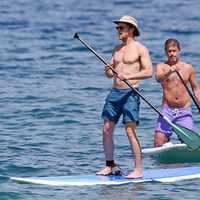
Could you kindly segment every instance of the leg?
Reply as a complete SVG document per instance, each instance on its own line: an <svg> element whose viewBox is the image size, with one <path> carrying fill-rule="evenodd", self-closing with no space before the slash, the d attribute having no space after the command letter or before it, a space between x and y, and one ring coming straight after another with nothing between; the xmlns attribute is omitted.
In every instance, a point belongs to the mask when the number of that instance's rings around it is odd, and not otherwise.
<svg viewBox="0 0 200 200"><path fill-rule="evenodd" d="M167 138L165 134L161 132L157 131L155 133L154 145L155 147L159 147L164 146L162 145L166 143L169 142L169 138Z"/></svg>
<svg viewBox="0 0 200 200"><path fill-rule="evenodd" d="M141 150L139 141L136 134L136 123L134 122L129 122L131 123L126 123L125 126L127 135L130 142L132 152L135 159L135 167L134 171L127 176L124 177L127 178L137 178L142 177L142 165Z"/></svg>
<svg viewBox="0 0 200 200"><path fill-rule="evenodd" d="M192 111L190 107L188 108L183 108L179 110L179 116L177 116L175 121L173 121L177 124L189 129L194 131L195 127L194 129L194 124L193 120ZM181 143L184 143L178 135L177 136Z"/></svg>
<svg viewBox="0 0 200 200"><path fill-rule="evenodd" d="M159 115L156 125L155 129L154 144L155 147L160 147L164 144L170 141L170 137L172 136L173 132L173 131L169 124ZM161 112L171 120L173 120L173 109L171 108L166 107L168 106L163 106L161 110Z"/></svg>
<svg viewBox="0 0 200 200"><path fill-rule="evenodd" d="M115 127L115 123L110 121L106 121L104 122L103 131L103 145L105 156L106 161L113 161L114 159L114 144L113 135ZM105 174L103 175L108 174L112 172L112 166L106 166L105 168L95 174Z"/></svg>

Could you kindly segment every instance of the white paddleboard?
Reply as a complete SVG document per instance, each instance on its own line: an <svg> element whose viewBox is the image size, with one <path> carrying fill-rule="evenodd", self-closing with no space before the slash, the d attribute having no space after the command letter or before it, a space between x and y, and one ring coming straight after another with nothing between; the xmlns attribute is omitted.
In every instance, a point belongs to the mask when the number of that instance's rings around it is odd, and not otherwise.
<svg viewBox="0 0 200 200"><path fill-rule="evenodd" d="M59 177L26 177L28 178L11 177L10 179L17 182L22 183L29 183L46 185L53 186L76 186L97 185L118 185L132 183L137 183L154 181L161 182L172 182L191 179L200 178L200 167L184 167L180 168L158 169L148 169L143 171L143 178L133 179L128 179L121 177L123 176L115 175L106 175L108 176L91 174L87 175L63 176Z"/></svg>
<svg viewBox="0 0 200 200"><path fill-rule="evenodd" d="M165 144L161 147L146 148L142 149L142 153L145 155L151 155L157 158L162 159L162 161L170 162L200 162L200 149L198 150L193 150L189 148L188 148L186 144L173 144L170 142Z"/></svg>

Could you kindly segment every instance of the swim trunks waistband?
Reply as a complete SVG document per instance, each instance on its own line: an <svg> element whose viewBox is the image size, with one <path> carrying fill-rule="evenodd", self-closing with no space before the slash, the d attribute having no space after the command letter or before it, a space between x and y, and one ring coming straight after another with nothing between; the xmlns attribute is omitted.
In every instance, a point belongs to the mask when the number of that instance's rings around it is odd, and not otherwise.
<svg viewBox="0 0 200 200"><path fill-rule="evenodd" d="M161 107L167 108L173 110L177 109L180 110L184 110L191 109L191 107L180 107L182 108L167 106L169 105L164 105Z"/></svg>
<svg viewBox="0 0 200 200"><path fill-rule="evenodd" d="M126 88L122 89L124 88L121 89L113 87L112 89L114 90L121 91L129 91L133 89L130 88ZM139 87L134 87L134 89L139 90Z"/></svg>

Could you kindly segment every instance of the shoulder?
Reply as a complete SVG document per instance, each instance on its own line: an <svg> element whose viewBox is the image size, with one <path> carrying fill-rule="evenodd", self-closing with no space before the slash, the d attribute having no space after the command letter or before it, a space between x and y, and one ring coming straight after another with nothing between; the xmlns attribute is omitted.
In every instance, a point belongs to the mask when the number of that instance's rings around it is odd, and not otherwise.
<svg viewBox="0 0 200 200"><path fill-rule="evenodd" d="M157 64L156 67L157 68L163 68L167 66L165 62L161 62Z"/></svg>
<svg viewBox="0 0 200 200"><path fill-rule="evenodd" d="M120 50L118 49L122 48L123 44L119 44L115 46L113 50L113 51Z"/></svg>
<svg viewBox="0 0 200 200"><path fill-rule="evenodd" d="M161 62L157 64L156 67L156 73L160 73L165 71L169 69L169 67L165 62Z"/></svg>
<svg viewBox="0 0 200 200"><path fill-rule="evenodd" d="M194 67L190 64L186 62L182 61L181 62L182 66L183 65L185 70L189 72L194 72Z"/></svg>
<svg viewBox="0 0 200 200"><path fill-rule="evenodd" d="M147 47L143 44L137 41L135 41L134 45L136 48L136 49L140 56L145 56L146 58L147 54L149 57L149 51Z"/></svg>
<svg viewBox="0 0 200 200"><path fill-rule="evenodd" d="M138 49L138 50L143 51L148 51L148 48L143 44L141 42L135 41L135 44Z"/></svg>

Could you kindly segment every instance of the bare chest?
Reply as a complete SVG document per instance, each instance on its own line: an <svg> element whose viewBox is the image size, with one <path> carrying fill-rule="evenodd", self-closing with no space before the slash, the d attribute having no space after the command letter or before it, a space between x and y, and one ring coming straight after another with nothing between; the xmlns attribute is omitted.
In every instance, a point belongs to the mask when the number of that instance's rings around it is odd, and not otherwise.
<svg viewBox="0 0 200 200"><path fill-rule="evenodd" d="M175 72L171 74L170 75L166 81L166 84L169 85L176 86L174 85L181 84L182 86L182 82L180 78L177 73L178 72ZM180 72L179 73L182 79L185 83L186 84L188 84L189 80L189 73L183 69L178 71Z"/></svg>
<svg viewBox="0 0 200 200"><path fill-rule="evenodd" d="M117 65L117 64L121 63L129 65L139 62L139 54L136 49L137 48L131 47L124 47L119 50L115 52L113 59L115 64Z"/></svg>

